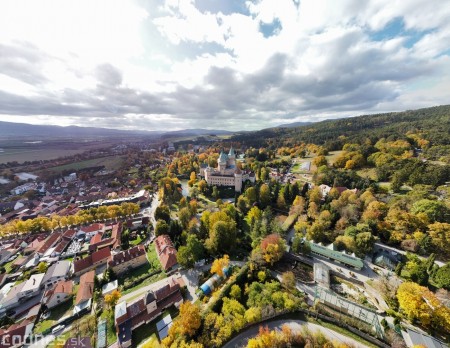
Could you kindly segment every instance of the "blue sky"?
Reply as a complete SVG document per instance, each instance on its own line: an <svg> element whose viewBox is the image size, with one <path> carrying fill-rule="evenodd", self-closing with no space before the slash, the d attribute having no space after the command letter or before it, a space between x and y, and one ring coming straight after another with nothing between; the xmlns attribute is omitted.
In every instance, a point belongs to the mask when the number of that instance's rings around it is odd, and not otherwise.
<svg viewBox="0 0 450 348"><path fill-rule="evenodd" d="M43 0L4 0L0 5L0 120L38 124L85 125L111 128L161 130L191 128L258 129L296 121L312 121L449 104L450 76L450 7L440 0L380 0L372 1L346 0L260 0L256 1L220 0L101 0L97 1Z"/></svg>

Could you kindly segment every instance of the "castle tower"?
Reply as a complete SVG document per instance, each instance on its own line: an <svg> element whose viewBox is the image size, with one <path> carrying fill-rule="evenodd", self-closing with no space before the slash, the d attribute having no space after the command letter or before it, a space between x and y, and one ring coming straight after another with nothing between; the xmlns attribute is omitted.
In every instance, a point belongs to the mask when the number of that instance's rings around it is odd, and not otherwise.
<svg viewBox="0 0 450 348"><path fill-rule="evenodd" d="M229 165L236 165L236 159L235 152L232 146L231 146L229 151L228 156Z"/></svg>
<svg viewBox="0 0 450 348"><path fill-rule="evenodd" d="M218 159L218 168L219 172L223 174L226 168L227 164L228 156L222 151Z"/></svg>
<svg viewBox="0 0 450 348"><path fill-rule="evenodd" d="M242 181L243 176L242 171L238 166L237 168L234 175L235 179L235 191L237 192L241 192L242 188Z"/></svg>

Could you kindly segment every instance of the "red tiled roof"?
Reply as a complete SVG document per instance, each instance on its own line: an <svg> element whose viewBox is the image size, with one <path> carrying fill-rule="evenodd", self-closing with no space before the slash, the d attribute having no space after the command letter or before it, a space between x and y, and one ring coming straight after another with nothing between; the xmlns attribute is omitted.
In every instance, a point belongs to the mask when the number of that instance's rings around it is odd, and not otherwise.
<svg viewBox="0 0 450 348"><path fill-rule="evenodd" d="M82 227L81 226L80 231L87 233L98 231L100 231L104 229L105 225L104 224L96 223L95 223L88 226Z"/></svg>
<svg viewBox="0 0 450 348"><path fill-rule="evenodd" d="M54 252L57 253L62 253L66 247L70 244L71 241L67 239L63 238L56 246Z"/></svg>
<svg viewBox="0 0 450 348"><path fill-rule="evenodd" d="M57 242L61 235L61 233L52 233L46 238L44 242L37 250L37 252L43 254Z"/></svg>
<svg viewBox="0 0 450 348"><path fill-rule="evenodd" d="M129 249L121 252L117 254L113 255L111 261L110 260L108 264L111 268L119 264L125 263L140 256L145 255L146 251L143 245L139 245Z"/></svg>
<svg viewBox="0 0 450 348"><path fill-rule="evenodd" d="M102 238L103 234L102 233L98 233L92 237L90 241L90 245L92 245L100 242Z"/></svg>
<svg viewBox="0 0 450 348"><path fill-rule="evenodd" d="M68 281L59 281L56 285L54 289L54 293L60 293L71 294L73 289L73 282L70 280L66 280Z"/></svg>
<svg viewBox="0 0 450 348"><path fill-rule="evenodd" d="M75 304L76 305L84 301L86 301L92 298L94 289L94 283L95 271L93 270L84 274L80 277L80 286L77 293Z"/></svg>
<svg viewBox="0 0 450 348"><path fill-rule="evenodd" d="M12 347L14 343L12 339L14 336L17 341L18 336L19 338L20 336L23 343L27 325L31 323L31 321L27 319L19 323L17 323L12 325L6 330L1 330L0 333L0 348L11 347Z"/></svg>
<svg viewBox="0 0 450 348"><path fill-rule="evenodd" d="M114 240L113 248L116 248L120 246L121 244L122 227L123 227L121 222L117 223L118 224L113 225L111 236L115 241Z"/></svg>
<svg viewBox="0 0 450 348"><path fill-rule="evenodd" d="M168 235L161 235L156 238L154 242L156 251L161 264L165 271L169 269L177 264L177 257L176 259L177 252L172 243Z"/></svg>
<svg viewBox="0 0 450 348"><path fill-rule="evenodd" d="M111 255L110 249L108 248L104 248L95 252L90 256L92 256L92 260L94 264L110 257Z"/></svg>
<svg viewBox="0 0 450 348"><path fill-rule="evenodd" d="M74 261L74 273L78 273L81 271L90 267L94 264L107 259L111 256L111 252L110 252L109 248L103 248L86 257L86 258Z"/></svg>
<svg viewBox="0 0 450 348"><path fill-rule="evenodd" d="M64 238L72 239L76 233L77 231L73 229L70 229L66 231L62 236Z"/></svg>

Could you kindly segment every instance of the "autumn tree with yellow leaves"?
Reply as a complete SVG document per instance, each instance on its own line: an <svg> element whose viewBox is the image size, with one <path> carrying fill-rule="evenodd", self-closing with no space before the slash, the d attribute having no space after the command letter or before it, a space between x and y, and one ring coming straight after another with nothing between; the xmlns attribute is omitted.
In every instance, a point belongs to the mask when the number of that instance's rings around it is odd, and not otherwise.
<svg viewBox="0 0 450 348"><path fill-rule="evenodd" d="M431 328L437 330L442 330L450 334L450 309L440 302L438 298L427 288L419 285L413 282L404 282L399 287L397 291L397 297L401 311L407 316L409 320L417 320L422 325L427 328Z"/></svg>

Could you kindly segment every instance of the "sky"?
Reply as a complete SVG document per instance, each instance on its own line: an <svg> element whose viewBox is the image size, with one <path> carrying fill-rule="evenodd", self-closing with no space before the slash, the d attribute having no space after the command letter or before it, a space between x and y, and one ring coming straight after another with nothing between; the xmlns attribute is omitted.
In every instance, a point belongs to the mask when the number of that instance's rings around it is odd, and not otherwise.
<svg viewBox="0 0 450 348"><path fill-rule="evenodd" d="M438 0L271 0L249 1L227 0L1 0L0 5L0 121L161 131L194 128L237 130L254 130L292 122L311 121L420 108L450 103L450 7L448 1Z"/></svg>

